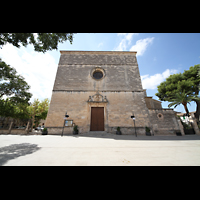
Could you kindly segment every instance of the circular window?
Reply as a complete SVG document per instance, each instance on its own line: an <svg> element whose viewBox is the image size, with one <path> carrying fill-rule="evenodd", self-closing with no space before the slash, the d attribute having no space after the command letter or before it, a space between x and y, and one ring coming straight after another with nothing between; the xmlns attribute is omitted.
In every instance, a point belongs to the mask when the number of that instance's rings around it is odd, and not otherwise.
<svg viewBox="0 0 200 200"><path fill-rule="evenodd" d="M163 119L163 115L160 113L156 116L160 119Z"/></svg>
<svg viewBox="0 0 200 200"><path fill-rule="evenodd" d="M100 71L95 71L93 74L93 78L97 79L101 79L103 77L103 73Z"/></svg>
<svg viewBox="0 0 200 200"><path fill-rule="evenodd" d="M101 68L99 67L94 68L91 72L91 77L96 80L98 81L99 80L103 79L105 75L105 71Z"/></svg>

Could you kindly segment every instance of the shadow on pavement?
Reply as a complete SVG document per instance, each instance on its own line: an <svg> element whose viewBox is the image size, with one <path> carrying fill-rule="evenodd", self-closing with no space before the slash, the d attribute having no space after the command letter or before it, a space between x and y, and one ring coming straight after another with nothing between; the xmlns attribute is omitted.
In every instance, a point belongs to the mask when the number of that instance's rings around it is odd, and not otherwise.
<svg viewBox="0 0 200 200"><path fill-rule="evenodd" d="M37 146L39 145L27 143L23 143L21 144L15 144L7 146L0 148L0 166L4 165L6 162L12 159L14 159L18 157L28 155L26 154L31 154L35 152L40 149L42 148Z"/></svg>

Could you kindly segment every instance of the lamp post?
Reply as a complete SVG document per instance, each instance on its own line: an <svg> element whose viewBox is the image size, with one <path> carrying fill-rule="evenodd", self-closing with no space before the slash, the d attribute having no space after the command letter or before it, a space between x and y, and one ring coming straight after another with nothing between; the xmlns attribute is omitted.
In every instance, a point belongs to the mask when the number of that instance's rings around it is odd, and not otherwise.
<svg viewBox="0 0 200 200"><path fill-rule="evenodd" d="M133 115L130 117L132 118L134 122L135 132L136 138L137 136L135 124L135 116Z"/></svg>
<svg viewBox="0 0 200 200"><path fill-rule="evenodd" d="M64 128L65 124L65 120L70 116L66 114L68 113L66 112L65 114L63 127L62 134L61 136L63 136Z"/></svg>

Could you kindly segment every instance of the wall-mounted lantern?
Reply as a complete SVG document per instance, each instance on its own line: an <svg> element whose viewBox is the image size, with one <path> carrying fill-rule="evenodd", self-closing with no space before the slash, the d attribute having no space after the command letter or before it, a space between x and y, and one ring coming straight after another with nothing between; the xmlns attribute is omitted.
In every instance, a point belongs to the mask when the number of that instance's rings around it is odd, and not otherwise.
<svg viewBox="0 0 200 200"><path fill-rule="evenodd" d="M66 114L68 113L66 112L65 114L63 127L62 134L61 136L63 136L64 128L65 124L65 120L70 116Z"/></svg>
<svg viewBox="0 0 200 200"><path fill-rule="evenodd" d="M133 115L130 117L132 118L134 122L135 132L136 138L137 136L135 124L135 116Z"/></svg>

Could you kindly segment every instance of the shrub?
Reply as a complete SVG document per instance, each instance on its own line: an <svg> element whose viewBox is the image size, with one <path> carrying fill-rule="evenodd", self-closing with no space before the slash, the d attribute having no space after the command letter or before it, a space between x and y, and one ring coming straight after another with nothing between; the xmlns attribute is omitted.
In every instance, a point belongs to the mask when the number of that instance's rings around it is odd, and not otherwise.
<svg viewBox="0 0 200 200"><path fill-rule="evenodd" d="M150 128L146 126L145 128L146 132L150 132Z"/></svg>
<svg viewBox="0 0 200 200"><path fill-rule="evenodd" d="M47 128L45 128L44 127L43 132L46 132L47 130Z"/></svg>
<svg viewBox="0 0 200 200"><path fill-rule="evenodd" d="M74 131L78 132L76 131L78 131L78 126L76 124L74 127Z"/></svg>

